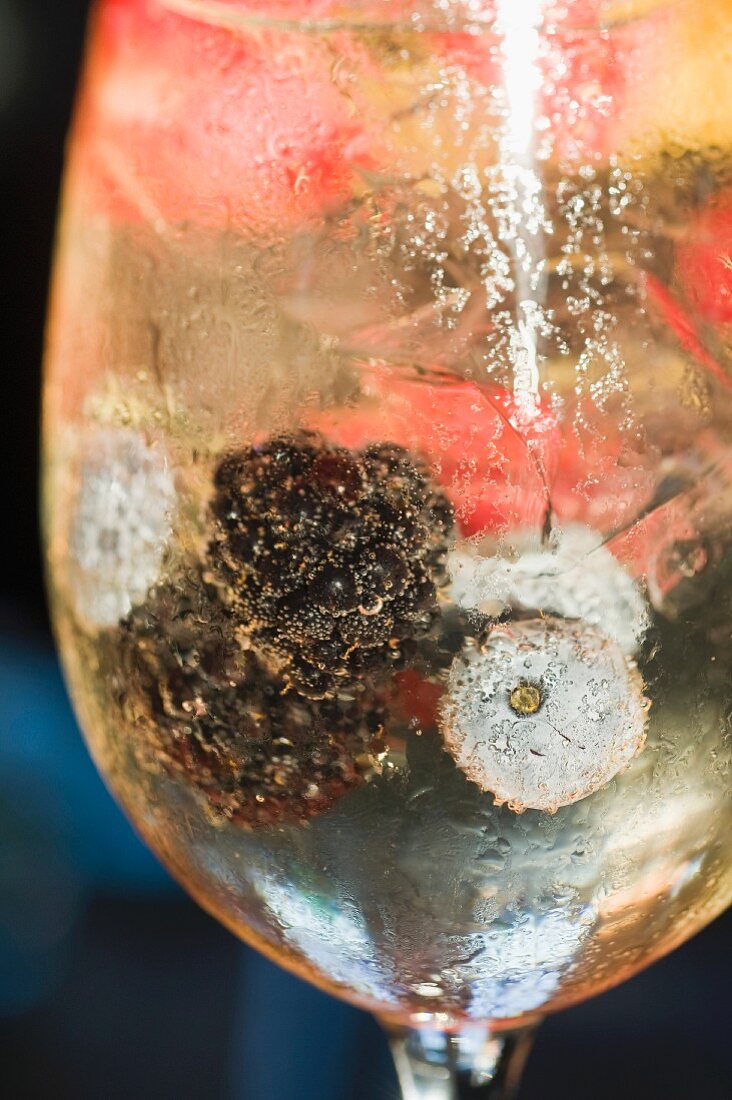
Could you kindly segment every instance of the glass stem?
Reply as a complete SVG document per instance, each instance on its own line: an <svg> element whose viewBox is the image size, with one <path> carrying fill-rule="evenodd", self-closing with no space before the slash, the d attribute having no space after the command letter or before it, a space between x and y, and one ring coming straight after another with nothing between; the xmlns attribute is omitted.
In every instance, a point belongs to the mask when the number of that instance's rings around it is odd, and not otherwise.
<svg viewBox="0 0 732 1100"><path fill-rule="evenodd" d="M510 1100L516 1096L523 1068L533 1041L535 1026L492 1036L487 1027L481 1026L456 1033L448 1033L428 1028L400 1029L389 1028L391 1047L404 1100Z"/></svg>

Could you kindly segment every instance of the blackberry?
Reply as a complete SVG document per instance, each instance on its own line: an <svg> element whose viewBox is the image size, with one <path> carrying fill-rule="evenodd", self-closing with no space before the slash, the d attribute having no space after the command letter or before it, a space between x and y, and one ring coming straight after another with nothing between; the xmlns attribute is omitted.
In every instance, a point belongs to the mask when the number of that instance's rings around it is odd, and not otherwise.
<svg viewBox="0 0 732 1100"><path fill-rule="evenodd" d="M236 612L254 643L277 660L287 681L310 698L321 698L362 676L402 666L410 658L415 642L430 632L437 618L437 588L446 582L445 560L453 519L453 508L424 465L395 444L382 443L358 452L327 444L317 433L280 437L223 458L215 473L214 532L209 551L214 569L230 588Z"/></svg>
<svg viewBox="0 0 732 1100"><path fill-rule="evenodd" d="M242 649L235 637L233 619L213 588L196 572L179 585L167 584L151 590L145 603L135 608L120 626L121 658L112 677L112 690L129 724L135 727L134 749L145 764L186 780L204 795L213 811L243 826L271 825L283 819L307 819L324 811L349 789L363 782L381 750L382 711L373 697L332 698L318 705L300 697L251 650Z"/></svg>

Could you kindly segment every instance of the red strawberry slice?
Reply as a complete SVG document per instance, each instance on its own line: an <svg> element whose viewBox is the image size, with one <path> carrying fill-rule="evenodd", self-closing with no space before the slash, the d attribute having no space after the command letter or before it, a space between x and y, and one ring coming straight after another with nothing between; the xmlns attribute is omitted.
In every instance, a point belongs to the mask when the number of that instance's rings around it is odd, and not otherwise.
<svg viewBox="0 0 732 1100"><path fill-rule="evenodd" d="M533 31L527 23L527 12L514 5L518 22L514 29L498 5L487 0L480 10L487 27L481 33L447 32L430 36L433 47L448 63L464 70L471 79L486 87L508 87L511 66L524 66L525 74L521 89L536 85L534 135L536 143L547 144L550 154L579 164L610 155L614 145L618 118L627 104L628 92L642 63L643 49L652 39L651 29L642 21L622 23L609 28L603 23L604 5L602 0L577 0L544 6L541 24ZM507 106L509 121L512 108L509 96ZM529 51L536 51L532 60Z"/></svg>
<svg viewBox="0 0 732 1100"><path fill-rule="evenodd" d="M657 480L654 459L631 429L621 429L617 409L600 410L588 399L564 410L561 420L542 401L535 407L503 387L455 381L442 384L406 379L383 367L362 376L362 401L358 407L319 412L308 424L335 442L354 449L383 440L394 442L426 460L452 500L463 536L495 534L527 525L542 527L549 502L556 523L584 523L607 535L632 522L652 497Z"/></svg>
<svg viewBox="0 0 732 1100"><path fill-rule="evenodd" d="M677 250L676 276L686 299L697 315L709 323L726 325L732 323L732 192L724 191L716 196L690 224L684 243Z"/></svg>
<svg viewBox="0 0 732 1100"><path fill-rule="evenodd" d="M556 475L551 487L553 512L559 523L575 522L585 524L606 535L616 531L633 522L652 498L657 479L655 453L647 453L641 439L637 439L632 429L621 428L622 416L616 409L600 410L590 400L578 402L576 408L566 410L562 425L562 436Z"/></svg>
<svg viewBox="0 0 732 1100"><path fill-rule="evenodd" d="M451 498L461 530L467 535L515 527L526 523L541 524L547 508L547 488L556 470L558 434L555 418L545 406L527 406L507 390L498 386L480 386L467 382L426 383L417 379L408 381L384 368L366 376L362 404L357 408L319 413L310 424L335 442L358 449L372 442L389 440L426 459Z"/></svg>
<svg viewBox="0 0 732 1100"><path fill-rule="evenodd" d="M94 205L117 218L179 223L191 220L201 225L271 230L319 216L351 194L354 166L370 164L363 127L332 78L334 55L327 41L265 28L243 34L230 27L212 27L163 9L155 0L104 0L94 26L93 43L77 121L75 166L77 179L92 192Z"/></svg>

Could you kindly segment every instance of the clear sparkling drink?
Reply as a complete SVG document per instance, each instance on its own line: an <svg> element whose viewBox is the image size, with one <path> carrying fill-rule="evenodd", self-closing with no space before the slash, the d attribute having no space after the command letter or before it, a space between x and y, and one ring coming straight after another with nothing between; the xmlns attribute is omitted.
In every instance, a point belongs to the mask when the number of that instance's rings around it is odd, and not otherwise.
<svg viewBox="0 0 732 1100"><path fill-rule="evenodd" d="M724 4L708 4L703 15L648 3L599 20L593 3L519 20L506 3L464 6L364 5L353 15L322 5L104 0L97 10L72 139L49 332L45 503L52 599L70 689L94 757L138 829L193 896L240 936L312 981L395 1020L488 1021L498 1027L558 1008L618 982L688 937L728 903L732 680L732 396L730 380L732 205L729 113L692 95L700 64L714 65Z"/></svg>

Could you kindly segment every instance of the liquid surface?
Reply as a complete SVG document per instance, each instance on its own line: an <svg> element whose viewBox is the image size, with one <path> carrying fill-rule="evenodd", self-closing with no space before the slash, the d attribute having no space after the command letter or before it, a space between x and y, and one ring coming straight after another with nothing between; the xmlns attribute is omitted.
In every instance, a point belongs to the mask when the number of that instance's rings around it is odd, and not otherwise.
<svg viewBox="0 0 732 1100"><path fill-rule="evenodd" d="M322 987L399 1019L512 1021L564 1006L621 980L688 937L728 903L732 676L732 395L730 381L732 198L726 115L692 97L700 50L711 50L726 10L715 3L690 35L683 11L624 22L608 31L520 25L498 4L498 21L480 34L353 25L310 30L204 24L139 0L107 0L98 16L72 144L50 328L46 420L46 520L57 628L74 701L95 759L141 833L197 899L238 934ZM672 59L678 92L672 103L662 93ZM636 99L636 65L648 75L642 106Z"/></svg>

